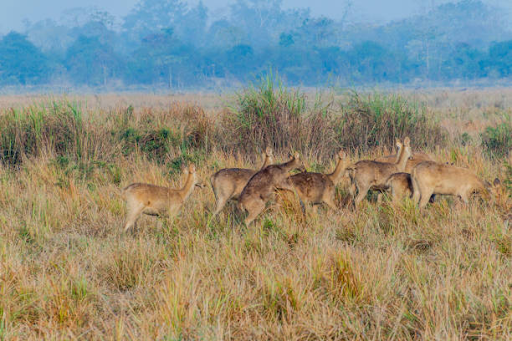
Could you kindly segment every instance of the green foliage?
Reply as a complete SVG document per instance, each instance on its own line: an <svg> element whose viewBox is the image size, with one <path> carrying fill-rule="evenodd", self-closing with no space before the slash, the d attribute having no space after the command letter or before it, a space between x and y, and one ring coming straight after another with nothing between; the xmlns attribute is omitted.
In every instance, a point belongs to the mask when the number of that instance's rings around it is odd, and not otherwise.
<svg viewBox="0 0 512 341"><path fill-rule="evenodd" d="M500 124L495 127L488 126L482 134L481 136L482 140L482 146L486 151L489 155L493 155L500 158L508 155L512 149L512 121L508 121Z"/></svg>
<svg viewBox="0 0 512 341"><path fill-rule="evenodd" d="M106 85L108 80L120 70L121 60L114 51L112 47L103 43L96 37L92 37L80 36L68 50L67 53L65 63L70 75L75 83L90 85Z"/></svg>
<svg viewBox="0 0 512 341"><path fill-rule="evenodd" d="M434 119L428 116L425 107L417 103L411 103L399 95L383 95L376 93L371 95L363 96L356 93L352 93L347 105L343 106L342 117L338 132L339 139L344 146L365 151L377 146L394 146L396 138L410 137L413 146L424 147L438 145L442 146L446 143L447 137L446 133Z"/></svg>
<svg viewBox="0 0 512 341"><path fill-rule="evenodd" d="M15 32L11 32L5 36L0 41L0 84L15 84L26 85L43 83L47 81L50 72L48 58L23 35Z"/></svg>
<svg viewBox="0 0 512 341"><path fill-rule="evenodd" d="M282 150L289 150L293 149L305 152L313 148L320 152L333 149L336 143L333 129L329 130L327 126L331 121L331 103L324 105L319 97L312 107L306 104L306 95L300 91L283 86L281 79L270 72L265 76L260 78L259 83L250 85L247 89L238 94L236 101L224 118L224 124L227 128L228 140L226 144L237 150L250 151L264 149L267 145Z"/></svg>
<svg viewBox="0 0 512 341"><path fill-rule="evenodd" d="M323 103L319 96L313 104L309 104L304 93L284 87L280 79L269 73L259 84L251 86L239 94L235 103L226 115L225 120L229 141L225 142L234 149L249 152L271 146L279 150L297 150L307 153L313 152L322 157L329 157L341 147L355 150L366 151L378 146L394 147L396 138L410 137L414 146L423 147L439 145L444 146L447 140L447 134L435 119L428 116L425 107L417 103L412 103L397 95L384 95L376 93L364 96L354 92L350 94L348 102L341 105L341 112L336 110L332 102Z"/></svg>

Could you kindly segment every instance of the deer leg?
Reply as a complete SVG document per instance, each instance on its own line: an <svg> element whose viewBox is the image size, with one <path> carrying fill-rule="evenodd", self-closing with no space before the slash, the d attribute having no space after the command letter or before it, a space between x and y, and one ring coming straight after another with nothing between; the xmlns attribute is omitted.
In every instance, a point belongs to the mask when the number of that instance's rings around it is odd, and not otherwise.
<svg viewBox="0 0 512 341"><path fill-rule="evenodd" d="M415 204L419 204L421 197L421 193L419 184L416 178L412 177L412 183L413 187L412 200Z"/></svg>
<svg viewBox="0 0 512 341"><path fill-rule="evenodd" d="M430 189L430 191L425 189L421 191L421 197L419 205L420 209L422 209L426 206L430 199L430 198L433 193Z"/></svg>
<svg viewBox="0 0 512 341"><path fill-rule="evenodd" d="M364 199L370 188L369 184L365 186L361 186L357 185L358 193L354 201L355 206L357 207L358 204Z"/></svg>
<svg viewBox="0 0 512 341"><path fill-rule="evenodd" d="M220 213L225 206L227 202L227 199L223 197L219 198L218 196L216 202L216 207L213 213L213 216L215 216Z"/></svg>
<svg viewBox="0 0 512 341"><path fill-rule="evenodd" d="M144 209L144 205L140 203L138 204L134 203L128 206L128 212L125 225L124 228L124 232L125 232L131 227L135 225L136 221Z"/></svg>
<svg viewBox="0 0 512 341"><path fill-rule="evenodd" d="M265 208L265 204L263 201L259 200L254 200L250 205L246 205L245 208L248 213L248 214L244 221L247 227L248 226L256 219L256 218Z"/></svg>
<svg viewBox="0 0 512 341"><path fill-rule="evenodd" d="M323 200L326 205L332 209L332 210L337 211L338 209L332 197L328 196L329 197L325 197L324 200Z"/></svg>

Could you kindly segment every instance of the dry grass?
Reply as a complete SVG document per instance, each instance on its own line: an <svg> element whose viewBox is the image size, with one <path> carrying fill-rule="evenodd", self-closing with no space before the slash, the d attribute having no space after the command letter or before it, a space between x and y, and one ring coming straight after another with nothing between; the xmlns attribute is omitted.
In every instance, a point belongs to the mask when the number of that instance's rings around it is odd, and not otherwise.
<svg viewBox="0 0 512 341"><path fill-rule="evenodd" d="M221 109L210 108L204 114L197 103L167 105L167 98L158 98L156 106L134 104L133 113L123 122L127 107L134 102L128 101L120 106L115 101L110 106L89 104L82 117L85 126L100 122L102 129L85 129L76 135L91 144L73 142L66 153L34 143L38 152L14 166L0 164L0 339L39 339L197 339L216 340L283 339L468 340L499 340L512 339L512 229L505 220L512 208L509 190L494 202L486 203L476 198L467 208L449 198L438 200L422 215L409 200L395 206L366 201L357 213L343 207L337 212L321 213L304 220L297 205L269 209L250 229L244 228L232 203L211 223L208 213L215 203L210 188L195 191L179 216L174 219L141 218L137 232L121 234L125 211L118 189L134 181L178 185L180 163L197 162L202 180L224 166L255 166L257 155L226 153L215 147L217 130L208 128ZM477 140L484 127L497 122L481 113L495 110L485 105L470 115L459 109L460 94L447 94L444 100L458 102L451 108L429 104L428 111L443 121L448 131L456 132L468 122L477 122L473 142L464 145L452 134L446 148L431 152L436 159L470 167L487 180L512 177L504 159L487 158ZM148 150L142 149L162 127L176 133L176 141L171 139ZM306 161L310 169L333 169L334 163L320 162L314 154ZM139 143L131 145L120 137L130 128L139 133ZM339 185L338 200L346 201L346 187ZM278 150L276 160L285 160L288 150ZM363 156L378 155L383 151L376 147ZM103 133L119 132L112 141ZM505 105L500 112L510 113L510 107ZM451 109L460 114L447 117ZM0 118L12 111L3 109ZM16 111L28 107L21 103ZM466 105L473 110L474 101Z"/></svg>

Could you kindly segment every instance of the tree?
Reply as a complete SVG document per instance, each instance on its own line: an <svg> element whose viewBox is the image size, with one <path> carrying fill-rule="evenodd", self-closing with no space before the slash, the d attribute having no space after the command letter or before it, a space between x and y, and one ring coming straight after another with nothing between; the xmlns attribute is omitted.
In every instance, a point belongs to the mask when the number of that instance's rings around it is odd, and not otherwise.
<svg viewBox="0 0 512 341"><path fill-rule="evenodd" d="M197 46L203 45L208 17L208 10L200 0L197 6L187 11L184 15L177 19L174 27L177 38L192 45Z"/></svg>
<svg viewBox="0 0 512 341"><path fill-rule="evenodd" d="M123 29L131 33L133 39L138 40L147 35L153 32L158 32L165 28L172 27L183 17L186 11L186 6L181 0L140 0L132 11L124 18Z"/></svg>
<svg viewBox="0 0 512 341"><path fill-rule="evenodd" d="M489 50L489 59L488 63L495 72L498 77L508 77L512 76L512 40L501 42L492 44Z"/></svg>
<svg viewBox="0 0 512 341"><path fill-rule="evenodd" d="M49 71L48 59L37 47L27 40L26 36L16 32L9 32L0 42L0 83L7 84L19 84L23 85L45 83L48 79Z"/></svg>
<svg viewBox="0 0 512 341"><path fill-rule="evenodd" d="M141 46L133 53L129 66L129 73L126 78L132 82L145 84L162 83L171 88L183 80L190 84L194 82L194 76L200 63L198 60L199 54L191 45L185 44L175 37L173 30L169 28L162 30L162 33L153 33L143 38Z"/></svg>
<svg viewBox="0 0 512 341"><path fill-rule="evenodd" d="M94 86L107 84L108 79L115 78L121 68L121 60L113 50L111 46L101 43L98 37L87 37L82 35L71 45L66 54L65 64L73 81L79 84L85 84Z"/></svg>

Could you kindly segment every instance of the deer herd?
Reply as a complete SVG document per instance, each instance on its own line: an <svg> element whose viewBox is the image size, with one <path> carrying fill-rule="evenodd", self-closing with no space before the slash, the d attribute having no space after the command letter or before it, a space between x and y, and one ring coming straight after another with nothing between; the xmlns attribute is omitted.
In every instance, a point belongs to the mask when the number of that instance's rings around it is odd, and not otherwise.
<svg viewBox="0 0 512 341"><path fill-rule="evenodd" d="M353 206L355 210L370 190L380 192L378 198L379 203L383 192L388 192L394 204L408 197L422 209L437 195L449 195L459 197L465 205L472 194L479 194L489 199L501 182L496 178L492 185L476 176L470 169L434 161L428 154L411 151L410 140L407 136L403 141L396 139L397 153L372 160L362 160L352 163L342 150L336 156L336 166L332 173L326 174L306 171L298 153L294 154L289 161L279 164L274 163L272 150L268 147L263 155L263 165L259 170L239 168L224 168L212 175L210 179L216 202L212 217L220 213L229 200L237 200L239 209L245 216L244 224L249 225L263 212L268 202L279 192L289 192L297 196L304 210L304 202L314 207L324 204L333 210L338 210L335 200L335 189L342 179L350 180L349 192L353 198ZM125 231L134 226L141 214L175 216L196 187L205 187L196 174L196 167L192 164L183 170L186 179L182 189L177 189L141 183L133 183L123 189L122 193L127 205L127 213ZM296 175L289 175L292 170L300 170Z"/></svg>

